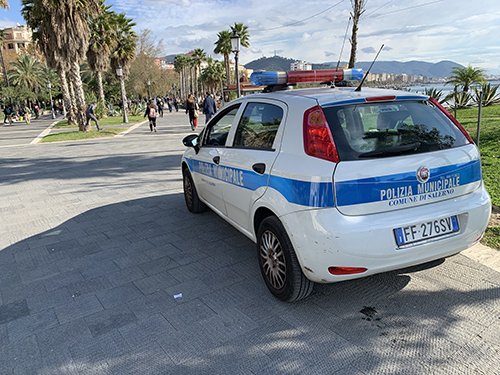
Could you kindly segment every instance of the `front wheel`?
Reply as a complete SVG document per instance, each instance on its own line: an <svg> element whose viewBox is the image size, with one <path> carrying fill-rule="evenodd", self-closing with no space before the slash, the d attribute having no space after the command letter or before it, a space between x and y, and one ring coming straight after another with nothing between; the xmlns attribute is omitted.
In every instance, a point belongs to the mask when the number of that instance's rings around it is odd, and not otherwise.
<svg viewBox="0 0 500 375"><path fill-rule="evenodd" d="M277 217L271 216L262 221L258 231L258 239L257 243L258 259L262 275L269 290L277 298L286 302L293 302L307 297L312 291L314 283L305 277L302 271L293 247L284 227Z"/></svg>
<svg viewBox="0 0 500 375"><path fill-rule="evenodd" d="M186 205L189 211L193 213L200 213L206 210L206 206L200 199L198 195L192 178L190 173L187 168L183 170L183 180L184 194Z"/></svg>

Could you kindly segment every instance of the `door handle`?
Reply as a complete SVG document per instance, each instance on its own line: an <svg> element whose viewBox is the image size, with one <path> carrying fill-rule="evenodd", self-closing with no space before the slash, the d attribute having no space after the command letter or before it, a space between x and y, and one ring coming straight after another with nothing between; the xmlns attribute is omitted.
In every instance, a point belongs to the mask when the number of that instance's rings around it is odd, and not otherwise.
<svg viewBox="0 0 500 375"><path fill-rule="evenodd" d="M220 162L220 156L216 156L213 158L213 162L218 165Z"/></svg>
<svg viewBox="0 0 500 375"><path fill-rule="evenodd" d="M263 163L257 163L253 165L252 168L256 173L261 174L261 175L265 173L266 165Z"/></svg>

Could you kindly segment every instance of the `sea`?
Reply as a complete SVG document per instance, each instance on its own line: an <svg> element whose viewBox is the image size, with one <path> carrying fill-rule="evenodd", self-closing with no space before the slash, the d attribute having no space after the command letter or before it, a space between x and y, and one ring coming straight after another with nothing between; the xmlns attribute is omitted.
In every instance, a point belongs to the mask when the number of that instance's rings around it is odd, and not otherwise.
<svg viewBox="0 0 500 375"><path fill-rule="evenodd" d="M404 90L408 90L412 92L417 93L423 94L426 89L435 88L433 89L441 90L443 94L443 97L447 95L454 90L454 86L452 84L436 83L434 84L430 83L432 84L409 86L403 87ZM488 84L489 82L491 86L498 86L500 85L500 81L496 80L494 81L488 81ZM478 85L474 85L471 87L478 87ZM472 88L470 92L474 92L472 90Z"/></svg>

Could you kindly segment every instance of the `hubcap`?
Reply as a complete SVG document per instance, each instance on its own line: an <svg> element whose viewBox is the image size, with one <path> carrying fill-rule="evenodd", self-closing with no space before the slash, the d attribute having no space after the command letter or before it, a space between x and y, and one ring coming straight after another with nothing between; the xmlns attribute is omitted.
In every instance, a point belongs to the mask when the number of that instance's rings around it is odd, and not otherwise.
<svg viewBox="0 0 500 375"><path fill-rule="evenodd" d="M286 280L286 268L285 257L279 240L275 234L270 231L265 231L261 237L260 254L265 275L270 284L276 289L281 289L284 287Z"/></svg>

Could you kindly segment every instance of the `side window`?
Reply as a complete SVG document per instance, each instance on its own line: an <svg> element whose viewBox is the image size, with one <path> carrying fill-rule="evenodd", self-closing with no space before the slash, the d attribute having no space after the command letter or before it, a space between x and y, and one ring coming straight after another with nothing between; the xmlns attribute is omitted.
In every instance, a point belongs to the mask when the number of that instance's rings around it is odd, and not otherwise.
<svg viewBox="0 0 500 375"><path fill-rule="evenodd" d="M236 130L235 138L233 146L238 147L265 149L272 149L273 143L282 120L283 116L283 109L275 105L264 103L249 103L246 108Z"/></svg>
<svg viewBox="0 0 500 375"><path fill-rule="evenodd" d="M228 110L219 117L211 121L209 128L204 130L204 139L203 146L224 146L229 132L234 119L239 109L239 105L238 105Z"/></svg>

